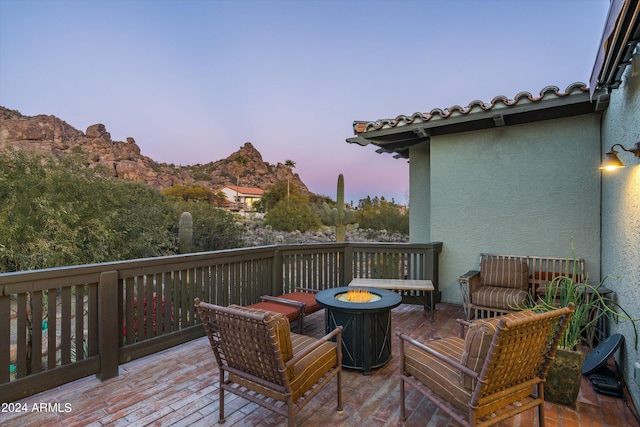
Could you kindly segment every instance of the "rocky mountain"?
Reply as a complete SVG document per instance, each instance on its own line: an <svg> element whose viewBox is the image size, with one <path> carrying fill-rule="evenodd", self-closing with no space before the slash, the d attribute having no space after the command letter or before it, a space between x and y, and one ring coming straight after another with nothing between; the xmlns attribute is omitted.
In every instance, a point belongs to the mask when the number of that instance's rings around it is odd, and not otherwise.
<svg viewBox="0 0 640 427"><path fill-rule="evenodd" d="M199 184L215 191L226 185L235 185L238 180L240 186L265 189L279 181L289 180L290 184L299 187L304 194L310 192L297 173L293 173L292 169L282 163L275 165L265 162L260 153L247 141L239 150L220 160L188 166L176 166L172 164L159 163L141 153L140 148L131 136L124 141L113 141L110 134L103 124L95 124L88 127L84 133L74 128L62 120L52 115L23 116L20 112L0 106L0 150L11 148L51 154L57 157L73 154L85 156L88 165L105 165L114 177L143 182L158 189L180 184Z"/></svg>

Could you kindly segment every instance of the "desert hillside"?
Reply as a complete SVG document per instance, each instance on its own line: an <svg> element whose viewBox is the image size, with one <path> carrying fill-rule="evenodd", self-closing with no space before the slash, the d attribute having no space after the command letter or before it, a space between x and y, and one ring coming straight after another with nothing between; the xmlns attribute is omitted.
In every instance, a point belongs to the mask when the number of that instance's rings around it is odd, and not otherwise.
<svg viewBox="0 0 640 427"><path fill-rule="evenodd" d="M161 189L178 184L197 183L215 191L226 185L235 185L239 176L239 185L264 189L279 181L286 180L298 187L305 193L310 192L298 175L282 163L275 165L265 162L260 154L249 141L235 152L209 163L183 166L157 162L143 154L132 136L123 141L113 141L109 132L103 124L95 124L88 127L85 132L76 129L61 119L51 115L24 116L20 112L0 106L0 150L11 148L51 154L57 157L72 154L83 155L89 165L105 165L114 177L147 183L154 188ZM243 158L244 162L237 162L238 157Z"/></svg>

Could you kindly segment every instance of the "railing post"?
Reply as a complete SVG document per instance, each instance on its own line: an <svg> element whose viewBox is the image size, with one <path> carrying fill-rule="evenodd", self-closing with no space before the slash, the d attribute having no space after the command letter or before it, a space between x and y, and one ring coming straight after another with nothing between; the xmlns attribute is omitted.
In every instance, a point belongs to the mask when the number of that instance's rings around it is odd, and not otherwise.
<svg viewBox="0 0 640 427"><path fill-rule="evenodd" d="M439 291L439 255L442 250L443 242L430 242L425 249L424 272L424 278L432 280L435 290L433 293L435 299L434 303L440 302L441 298L441 291Z"/></svg>
<svg viewBox="0 0 640 427"><path fill-rule="evenodd" d="M118 325L118 271L108 271L100 273L100 280L98 286L98 350L100 357L100 370L96 377L103 381L118 376L119 356L119 347L118 342L122 325Z"/></svg>
<svg viewBox="0 0 640 427"><path fill-rule="evenodd" d="M352 281L353 277L353 247L347 243L344 247L344 254L341 267L343 282L339 286L346 286Z"/></svg>
<svg viewBox="0 0 640 427"><path fill-rule="evenodd" d="M272 295L281 295L283 292L283 257L282 252L279 248L279 246L275 246L275 250L273 260Z"/></svg>

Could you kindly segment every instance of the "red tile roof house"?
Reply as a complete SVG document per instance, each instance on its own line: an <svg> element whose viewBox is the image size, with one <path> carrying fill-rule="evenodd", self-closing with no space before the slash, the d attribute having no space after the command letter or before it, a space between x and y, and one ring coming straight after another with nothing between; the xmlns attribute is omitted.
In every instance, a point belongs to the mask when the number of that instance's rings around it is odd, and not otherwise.
<svg viewBox="0 0 640 427"><path fill-rule="evenodd" d="M499 95L488 103L474 101L465 107L457 106L388 119L353 122L355 136L346 141L364 146L374 145L376 149L410 161L410 239L412 243L439 241L444 243L440 259L440 288L443 302L462 303L457 276L478 267L479 254L483 252L521 255L571 257L571 242L575 243L576 255L585 258L590 283L607 278L605 286L613 290L617 299L633 318L640 318L640 131L640 3L636 0L614 0L611 4L607 23L589 84L575 83L563 90L553 86L542 89L539 96L521 92L511 99ZM634 347L632 323L609 324L609 333L619 332L627 337L625 346L616 356L636 406L640 406L640 352ZM626 167L612 172L598 169L606 154L615 150Z"/></svg>
<svg viewBox="0 0 640 427"><path fill-rule="evenodd" d="M246 187L229 185L218 190L224 193L229 202L230 209L235 210L243 210L245 211L252 210L253 203L260 200L265 193L262 189L254 187Z"/></svg>

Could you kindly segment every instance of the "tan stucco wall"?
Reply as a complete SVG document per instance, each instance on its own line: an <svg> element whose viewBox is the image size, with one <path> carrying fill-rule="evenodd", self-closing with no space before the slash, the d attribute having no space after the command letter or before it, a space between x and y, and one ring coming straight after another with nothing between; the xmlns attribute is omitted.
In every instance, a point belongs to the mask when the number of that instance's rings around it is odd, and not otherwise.
<svg viewBox="0 0 640 427"><path fill-rule="evenodd" d="M606 287L615 290L617 300L633 318L640 318L640 159L628 153L616 148L625 167L612 173L603 172L602 183L602 277L611 276L605 282ZM610 150L612 144L619 143L628 148L640 140L640 76L631 77L631 67L627 67L621 86L611 92L610 104L603 117L602 154ZM636 407L640 407L640 379L634 379L634 362L640 362L640 353L634 346L634 334L631 324L628 322L613 326L611 333L619 332L626 337L625 347L618 356L623 360L617 359L625 373L625 377ZM640 321L638 327L640 331Z"/></svg>
<svg viewBox="0 0 640 427"><path fill-rule="evenodd" d="M598 168L600 157L599 126L600 114L593 114L431 138L429 156L411 150L411 168L430 168L430 183L414 179L425 179L423 172L411 171L411 241L418 242L428 236L430 241L443 241L443 249L440 260L439 282L443 302L461 303L457 280L459 275L477 267L480 252L564 257L570 254L572 237L579 257L585 258L589 275L600 277L600 174ZM429 203L414 204L416 193L430 188ZM421 220L428 231L413 226Z"/></svg>

